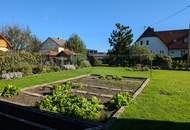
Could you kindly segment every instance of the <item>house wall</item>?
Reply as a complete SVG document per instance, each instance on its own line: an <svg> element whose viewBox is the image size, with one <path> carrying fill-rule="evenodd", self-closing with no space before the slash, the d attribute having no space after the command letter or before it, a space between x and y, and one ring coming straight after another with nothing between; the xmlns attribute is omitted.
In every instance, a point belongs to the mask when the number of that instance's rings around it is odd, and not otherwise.
<svg viewBox="0 0 190 130"><path fill-rule="evenodd" d="M64 51L64 48L62 47L58 47L58 53L61 53L59 52Z"/></svg>
<svg viewBox="0 0 190 130"><path fill-rule="evenodd" d="M155 37L142 37L142 38L138 40L136 44L139 44L140 45L143 47L146 47L150 49L150 51L156 54L161 54L168 55L168 48L167 47L159 38ZM149 42L148 46L147 43L146 45L147 41L149 41ZM143 41L143 42L142 46L141 44L141 41Z"/></svg>
<svg viewBox="0 0 190 130"><path fill-rule="evenodd" d="M4 39L0 39L0 47L7 48L8 47L7 43Z"/></svg>
<svg viewBox="0 0 190 130"><path fill-rule="evenodd" d="M4 39L0 38L0 51L4 51L4 52L8 51L8 46L9 48L8 44Z"/></svg>
<svg viewBox="0 0 190 130"><path fill-rule="evenodd" d="M41 48L40 48L42 52L50 51L54 51L59 52L61 50L61 46L60 48L59 45L49 38L41 45Z"/></svg>
<svg viewBox="0 0 190 130"><path fill-rule="evenodd" d="M169 52L169 56L174 57L180 57L184 56L187 52L187 49L170 49Z"/></svg>

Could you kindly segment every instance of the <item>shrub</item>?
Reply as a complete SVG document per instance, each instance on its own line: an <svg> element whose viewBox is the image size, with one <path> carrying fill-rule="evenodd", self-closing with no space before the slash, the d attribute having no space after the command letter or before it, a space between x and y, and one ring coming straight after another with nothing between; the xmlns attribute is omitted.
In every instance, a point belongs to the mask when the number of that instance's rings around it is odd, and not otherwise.
<svg viewBox="0 0 190 130"><path fill-rule="evenodd" d="M110 103L111 107L115 109L118 108L122 107L123 106L127 106L129 103L131 99L131 95L127 92L120 92L118 93L112 97Z"/></svg>
<svg viewBox="0 0 190 130"><path fill-rule="evenodd" d="M104 75L99 75L98 78L101 79L106 80L104 79L109 80L122 80L122 77L115 75L110 75L102 76Z"/></svg>
<svg viewBox="0 0 190 130"><path fill-rule="evenodd" d="M38 63L39 62L37 57L33 54L29 52L21 51L15 52L17 51L10 51L6 52L0 53L0 61L1 71L6 70L4 71L12 72L16 70L14 70L16 65L17 67L20 64L26 63L30 65L34 65Z"/></svg>
<svg viewBox="0 0 190 130"><path fill-rule="evenodd" d="M43 66L43 68L42 73L51 72L51 67L46 65L47 66Z"/></svg>
<svg viewBox="0 0 190 130"><path fill-rule="evenodd" d="M51 71L56 72L61 71L61 68L60 67L56 65L51 65L53 66L50 66Z"/></svg>
<svg viewBox="0 0 190 130"><path fill-rule="evenodd" d="M33 74L38 74L43 72L43 66L39 65L35 66L33 66L33 71L32 69Z"/></svg>
<svg viewBox="0 0 190 130"><path fill-rule="evenodd" d="M91 120L98 120L101 116L101 114L102 106L100 102L96 97L92 97L91 99L88 99L83 96L77 95L71 93L70 90L72 88L72 84L68 83L65 83L67 84L57 86L53 88L53 90L52 94L46 97L35 105L40 109L44 109L56 112L61 112L69 116L82 119Z"/></svg>
<svg viewBox="0 0 190 130"><path fill-rule="evenodd" d="M172 67L172 61L171 57L163 55L156 55L154 58L153 62L153 66L158 66L162 69L171 69Z"/></svg>
<svg viewBox="0 0 190 130"><path fill-rule="evenodd" d="M159 70L160 70L160 67L158 66L152 66L152 69Z"/></svg>
<svg viewBox="0 0 190 130"><path fill-rule="evenodd" d="M81 60L80 67L82 68L87 67L91 67L91 64L88 62L90 61L84 60L82 62Z"/></svg>
<svg viewBox="0 0 190 130"><path fill-rule="evenodd" d="M149 71L151 69L147 66L146 66L142 68L142 71Z"/></svg>
<svg viewBox="0 0 190 130"><path fill-rule="evenodd" d="M172 64L172 68L175 69L177 69L182 70L187 69L187 63L182 60L173 60Z"/></svg>
<svg viewBox="0 0 190 130"><path fill-rule="evenodd" d="M19 89L15 86L12 85L9 85L5 86L5 87L1 89L1 96L5 97L9 97L18 95L19 93Z"/></svg>
<svg viewBox="0 0 190 130"><path fill-rule="evenodd" d="M20 64L15 67L15 71L16 70L23 73L25 76L32 75L33 74L32 71L32 66L27 63L23 64Z"/></svg>
<svg viewBox="0 0 190 130"><path fill-rule="evenodd" d="M97 58L93 56L89 56L88 59L91 65L93 66L97 66L102 64L102 61L97 59Z"/></svg>

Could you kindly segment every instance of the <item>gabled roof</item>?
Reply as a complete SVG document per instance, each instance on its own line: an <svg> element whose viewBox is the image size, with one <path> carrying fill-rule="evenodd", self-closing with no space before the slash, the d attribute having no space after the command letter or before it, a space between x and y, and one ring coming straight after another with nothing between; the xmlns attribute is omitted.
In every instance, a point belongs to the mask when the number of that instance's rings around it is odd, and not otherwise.
<svg viewBox="0 0 190 130"><path fill-rule="evenodd" d="M9 47L10 49L12 47L10 42L0 33L0 38L5 40L7 43L7 44Z"/></svg>
<svg viewBox="0 0 190 130"><path fill-rule="evenodd" d="M51 38L50 36L50 40L51 39L56 43L61 46L65 46L66 42L66 40L59 38Z"/></svg>
<svg viewBox="0 0 190 130"><path fill-rule="evenodd" d="M53 42L62 47L64 47L66 43L66 40L59 38L55 38L49 37L39 46L41 47L49 40L53 41Z"/></svg>
<svg viewBox="0 0 190 130"><path fill-rule="evenodd" d="M64 49L64 50L57 54L57 57L62 57L60 56L65 57L71 56L76 54L72 51L68 49Z"/></svg>
<svg viewBox="0 0 190 130"><path fill-rule="evenodd" d="M155 30L149 27L145 31L137 40L138 41L143 37L157 37L170 49L186 49L188 45L187 44L184 40L184 39L188 37L189 29L175 30L159 31L153 31Z"/></svg>

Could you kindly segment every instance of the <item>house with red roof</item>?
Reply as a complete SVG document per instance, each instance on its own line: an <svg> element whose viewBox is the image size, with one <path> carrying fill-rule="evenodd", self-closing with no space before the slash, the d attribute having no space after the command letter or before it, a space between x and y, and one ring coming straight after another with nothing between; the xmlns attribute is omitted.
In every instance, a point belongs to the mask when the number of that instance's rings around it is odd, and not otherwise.
<svg viewBox="0 0 190 130"><path fill-rule="evenodd" d="M174 58L181 57L182 57L187 54L188 45L188 41L189 29L175 30L156 31L154 31L154 29L150 27L149 26L137 40L135 43L141 45L142 47L146 47L150 49L150 51L156 54L161 54L170 56Z"/></svg>

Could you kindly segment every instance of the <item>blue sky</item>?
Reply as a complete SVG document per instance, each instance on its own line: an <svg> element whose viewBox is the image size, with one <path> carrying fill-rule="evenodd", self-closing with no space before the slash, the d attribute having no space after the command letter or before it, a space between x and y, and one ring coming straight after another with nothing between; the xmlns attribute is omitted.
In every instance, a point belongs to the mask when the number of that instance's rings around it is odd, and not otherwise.
<svg viewBox="0 0 190 130"><path fill-rule="evenodd" d="M118 22L123 24L128 25L132 28L135 40L143 31L145 26L148 26L168 16L190 4L190 0L0 0L1 5L0 10L1 13L0 18L0 26L16 24L22 26L29 26L33 33L39 37L42 41L49 37L61 37L67 40L72 33L76 33L81 36L81 37L86 44L87 48L96 49L102 51L106 51L109 47L108 38L111 32L114 28L114 24ZM176 16L164 21L154 25L153 27L157 30L174 29L188 28L188 26L190 19L190 8L181 13Z"/></svg>

